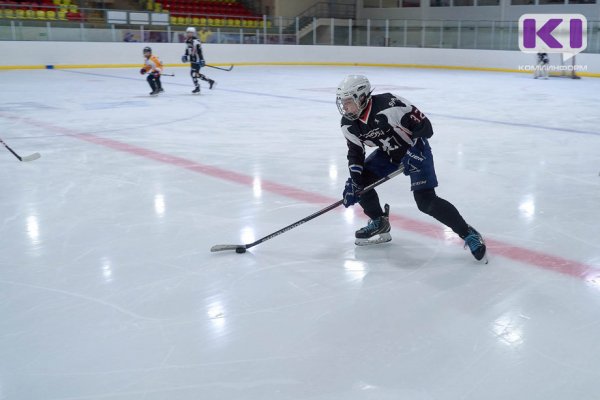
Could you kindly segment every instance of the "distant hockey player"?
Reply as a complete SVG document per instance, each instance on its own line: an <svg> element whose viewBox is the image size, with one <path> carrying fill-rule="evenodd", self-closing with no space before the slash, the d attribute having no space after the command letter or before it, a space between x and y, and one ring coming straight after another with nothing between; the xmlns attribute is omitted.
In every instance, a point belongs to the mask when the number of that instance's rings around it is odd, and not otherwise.
<svg viewBox="0 0 600 400"><path fill-rule="evenodd" d="M140 70L141 75L148 73L147 80L152 90L150 93L151 96L155 96L164 91L161 84L160 77L162 72L163 66L160 60L156 56L152 55L152 51L150 47L145 47L143 50L145 60L144 65Z"/></svg>
<svg viewBox="0 0 600 400"><path fill-rule="evenodd" d="M544 79L548 79L549 73L549 61L548 54L546 53L537 53L537 63L534 74L534 79L538 79L536 78L541 77Z"/></svg>
<svg viewBox="0 0 600 400"><path fill-rule="evenodd" d="M455 207L449 202L437 196L434 188L438 186L431 149L428 140L433 134L433 128L427 117L406 99L389 93L373 95L369 81L364 75L349 75L341 82L337 89L336 101L339 111L342 115L341 128L346 139L348 150L347 156L350 175L343 192L343 205L348 207L358 202L370 219L368 225L355 232L356 244L360 246L391 241L388 204L382 211L377 192L372 190L359 196L360 191L365 187L397 170L403 164L404 174L410 176L413 195L419 210L433 217L450 228L463 239L476 260L486 260L486 247L483 237L472 227L468 225ZM378 148L365 158L365 145Z"/></svg>
<svg viewBox="0 0 600 400"><path fill-rule="evenodd" d="M186 51L182 58L183 63L191 62L191 69L190 74L192 78L195 88L192 92L194 94L200 94L200 86L198 80L198 78L202 80L207 81L209 85L209 89L212 89L215 84L215 81L200 73L200 69L205 66L205 61L203 55L201 42L197 37L196 29L193 27L188 27L186 30Z"/></svg>

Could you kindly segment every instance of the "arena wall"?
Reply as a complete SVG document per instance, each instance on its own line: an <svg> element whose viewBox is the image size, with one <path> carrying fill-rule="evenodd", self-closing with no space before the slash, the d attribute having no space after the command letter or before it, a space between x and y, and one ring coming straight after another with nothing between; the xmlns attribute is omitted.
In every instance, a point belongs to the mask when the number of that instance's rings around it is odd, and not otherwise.
<svg viewBox="0 0 600 400"><path fill-rule="evenodd" d="M508 72L531 72L524 70L519 70L520 66L531 66L535 61L535 55L514 51L449 49L385 47L325 46L234 44L204 44L206 61L213 65L346 65L474 70L484 70ZM179 66L184 47L182 44L164 43L64 42L18 41L1 41L0 52L5 56L0 59L0 69L136 67L142 63L142 48L147 45L151 46L155 54L168 66ZM600 54L580 53L576 58L576 63L588 69L577 73L580 75L600 77ZM552 64L559 64L560 55L551 55Z"/></svg>

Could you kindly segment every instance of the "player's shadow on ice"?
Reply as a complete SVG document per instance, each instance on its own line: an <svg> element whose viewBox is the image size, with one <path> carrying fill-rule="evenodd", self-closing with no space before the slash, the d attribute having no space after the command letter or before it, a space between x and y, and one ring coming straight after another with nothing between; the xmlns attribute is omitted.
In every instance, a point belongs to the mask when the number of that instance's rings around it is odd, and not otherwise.
<svg viewBox="0 0 600 400"><path fill-rule="evenodd" d="M371 246L356 246L354 250L354 256L357 261L364 262L374 268L379 264L404 270L414 270L426 267L441 268L445 268L449 265L464 264L470 264L471 259L470 254L463 253L460 248L449 247L443 244L435 245L399 238L401 239L395 239L390 242Z"/></svg>

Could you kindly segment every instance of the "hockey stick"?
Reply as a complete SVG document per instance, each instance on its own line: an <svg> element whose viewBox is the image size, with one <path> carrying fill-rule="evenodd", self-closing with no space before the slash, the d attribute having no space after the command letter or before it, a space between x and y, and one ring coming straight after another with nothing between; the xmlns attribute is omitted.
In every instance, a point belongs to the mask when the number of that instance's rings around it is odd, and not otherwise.
<svg viewBox="0 0 600 400"><path fill-rule="evenodd" d="M231 66L227 68L223 68L215 66L209 65L208 64L204 66L208 67L225 71L231 71L233 69L234 65L231 65Z"/></svg>
<svg viewBox="0 0 600 400"><path fill-rule="evenodd" d="M14 151L1 139L0 138L0 143L1 143L17 158L21 161L24 162L32 161L37 159L41 157L41 155L37 152L27 156L23 157L20 156Z"/></svg>
<svg viewBox="0 0 600 400"><path fill-rule="evenodd" d="M343 200L338 200L338 201L330 205L325 208L310 215L279 230L268 235L249 244L231 245L232 244L224 245L215 245L211 247L210 251L215 252L229 250L234 250L238 253L245 253L247 249L251 248L299 226L313 219L334 209L343 204ZM398 175L404 171L404 167L401 165L398 170L384 177L363 189L358 195L361 195L367 192Z"/></svg>
<svg viewBox="0 0 600 400"><path fill-rule="evenodd" d="M162 73L161 76L168 76L173 77L176 75L174 74L170 74Z"/></svg>

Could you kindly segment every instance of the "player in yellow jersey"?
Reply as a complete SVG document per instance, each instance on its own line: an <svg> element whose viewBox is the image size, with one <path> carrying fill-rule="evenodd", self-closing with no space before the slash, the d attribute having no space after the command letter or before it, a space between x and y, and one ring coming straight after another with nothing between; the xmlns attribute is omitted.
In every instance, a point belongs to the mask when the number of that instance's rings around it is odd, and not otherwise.
<svg viewBox="0 0 600 400"><path fill-rule="evenodd" d="M155 96L164 91L160 80L160 76L162 72L163 66L160 60L156 56L152 55L152 51L150 47L146 47L143 49L144 59L145 57L144 65L139 72L143 75L149 73L147 80L152 90L150 94L151 96Z"/></svg>

